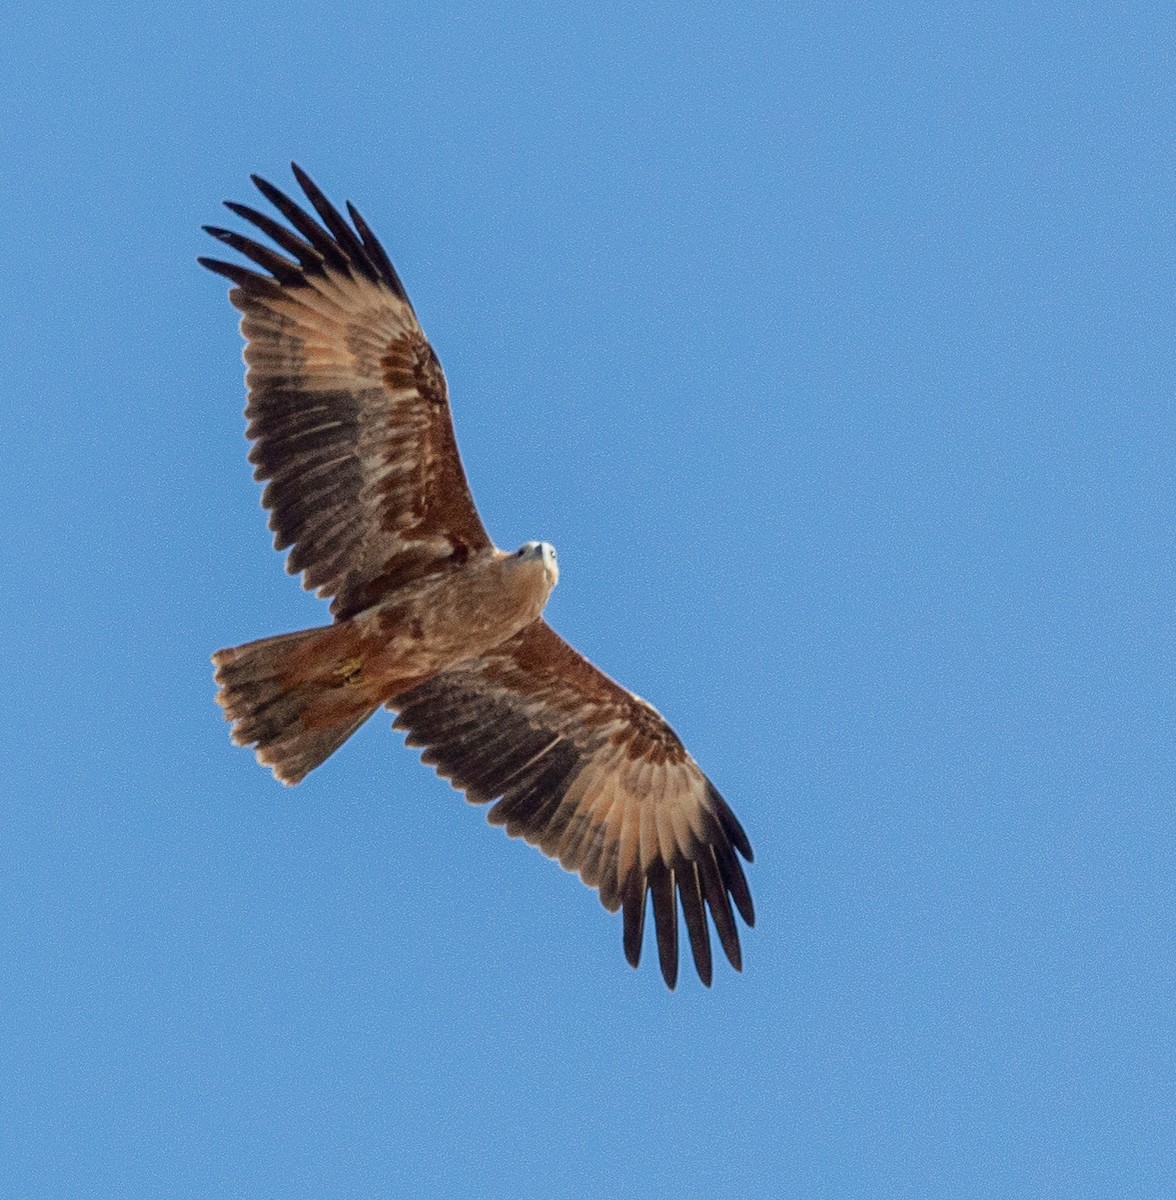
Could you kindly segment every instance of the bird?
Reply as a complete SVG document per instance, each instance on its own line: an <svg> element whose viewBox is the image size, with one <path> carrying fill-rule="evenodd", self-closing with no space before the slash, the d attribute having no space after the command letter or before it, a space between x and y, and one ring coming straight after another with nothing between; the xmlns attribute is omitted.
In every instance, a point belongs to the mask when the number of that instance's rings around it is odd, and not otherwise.
<svg viewBox="0 0 1176 1200"><path fill-rule="evenodd" d="M661 975L671 991L677 982L679 904L698 978L712 985L711 922L732 968L743 969L735 912L754 926L754 905L740 859L754 859L748 836L732 810L661 715L567 644L542 617L560 573L555 548L532 540L512 552L495 547L475 507L455 439L446 379L394 266L354 204L346 203L346 219L296 162L292 173L312 211L257 174L251 181L281 219L232 200L224 205L273 244L212 224L203 229L251 265L202 256L197 262L233 284L227 297L241 315L250 453L277 550L289 550L285 568L330 603L331 624L218 650L212 657L218 701L237 745L249 746L282 784L295 785L326 759L382 705L396 714L393 725L433 768L510 835L521 837L595 889L607 911L622 911L623 954L634 968L640 961L647 908L652 911Z"/></svg>

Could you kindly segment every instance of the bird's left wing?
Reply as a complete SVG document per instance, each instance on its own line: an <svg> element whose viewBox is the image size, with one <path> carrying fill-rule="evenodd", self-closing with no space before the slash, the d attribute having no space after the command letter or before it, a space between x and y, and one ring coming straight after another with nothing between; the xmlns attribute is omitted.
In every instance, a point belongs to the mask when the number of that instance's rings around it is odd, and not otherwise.
<svg viewBox="0 0 1176 1200"><path fill-rule="evenodd" d="M292 548L286 569L304 576L304 586L335 598L331 610L340 620L376 603L397 586L492 546L472 500L454 437L445 378L390 260L358 212L348 204L349 224L296 164L293 170L318 219L257 175L254 182L287 224L244 205L227 203L231 211L254 225L284 253L228 229L205 227L215 238L250 259L261 271L206 257L198 261L234 283L229 300L241 311L249 396L246 413L256 479L269 481L263 495L277 549Z"/></svg>
<svg viewBox="0 0 1176 1200"><path fill-rule="evenodd" d="M407 744L427 748L421 757L477 804L496 800L488 819L536 846L597 889L607 910L624 909L624 953L633 966L639 962L647 897L651 894L661 970L668 987L677 983L677 905L680 901L699 977L709 986L712 970L707 908L728 959L739 970L741 953L731 900L749 926L755 922L752 900L736 851L751 862L753 850L739 822L664 719L648 704L607 677L539 620L487 655L441 673L388 703L398 714L394 727L408 731Z"/></svg>

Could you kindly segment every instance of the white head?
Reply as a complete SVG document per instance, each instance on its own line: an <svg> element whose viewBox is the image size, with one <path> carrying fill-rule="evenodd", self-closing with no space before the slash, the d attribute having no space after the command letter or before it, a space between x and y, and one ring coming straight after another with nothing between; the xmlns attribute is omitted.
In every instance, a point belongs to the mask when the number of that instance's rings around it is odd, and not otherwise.
<svg viewBox="0 0 1176 1200"><path fill-rule="evenodd" d="M528 541L515 554L521 559L537 559L541 562L553 588L558 582L559 574L558 562L555 549L550 543L536 541Z"/></svg>

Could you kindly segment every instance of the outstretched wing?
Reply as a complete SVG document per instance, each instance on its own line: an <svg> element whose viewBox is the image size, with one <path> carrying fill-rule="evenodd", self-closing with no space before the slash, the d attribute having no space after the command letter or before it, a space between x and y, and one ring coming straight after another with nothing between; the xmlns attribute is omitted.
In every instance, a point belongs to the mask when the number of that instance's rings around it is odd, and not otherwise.
<svg viewBox="0 0 1176 1200"><path fill-rule="evenodd" d="M707 908L729 961L740 970L741 952L731 899L748 925L754 924L753 902L736 851L751 862L752 849L738 820L663 718L652 707L607 677L539 620L486 656L442 673L388 702L399 713L394 726L408 731L407 744L427 748L421 757L477 804L497 800L487 817L537 847L597 889L607 910L624 909L624 950L631 965L638 965L648 893L652 900L661 971L670 989L677 983L677 893L699 976L709 987L712 970Z"/></svg>
<svg viewBox="0 0 1176 1200"><path fill-rule="evenodd" d="M350 225L297 165L293 172L321 221L315 219L274 186L254 175L253 182L289 224L230 201L226 207L261 230L284 254L227 229L205 227L210 234L248 258L266 273L205 257L200 263L234 283L229 299L242 313L248 396L246 414L256 479L269 481L262 495L278 549L292 548L286 566L321 596L335 596L331 611L341 619L370 606L392 588L491 545L472 500L456 446L444 376L391 262L358 212L349 204Z"/></svg>

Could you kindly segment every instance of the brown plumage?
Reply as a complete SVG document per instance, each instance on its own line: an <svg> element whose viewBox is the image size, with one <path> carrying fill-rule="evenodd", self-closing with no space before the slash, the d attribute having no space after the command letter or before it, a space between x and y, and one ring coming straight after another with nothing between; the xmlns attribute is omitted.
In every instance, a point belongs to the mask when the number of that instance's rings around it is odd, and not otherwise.
<svg viewBox="0 0 1176 1200"><path fill-rule="evenodd" d="M237 744L250 745L281 781L295 784L333 752L381 703L398 713L395 723L434 768L476 803L494 802L487 816L579 874L611 912L623 907L624 953L636 967L650 895L661 971L671 989L677 979L679 901L698 975L709 986L712 970L707 911L730 963L741 969L741 950L731 902L750 926L755 912L738 856L752 860L751 846L738 820L663 718L648 704L607 677L551 630L540 615L559 574L552 547L530 542L513 554L495 548L477 514L457 451L444 375L385 251L352 205L347 222L296 165L294 173L320 220L263 179L253 181L289 225L241 204L227 206L266 235L283 253L227 229L206 229L263 271L203 257L199 262L233 282L229 300L243 313L250 450L278 549L290 549L286 568L332 603L333 625L253 642L214 654L219 695Z"/></svg>

